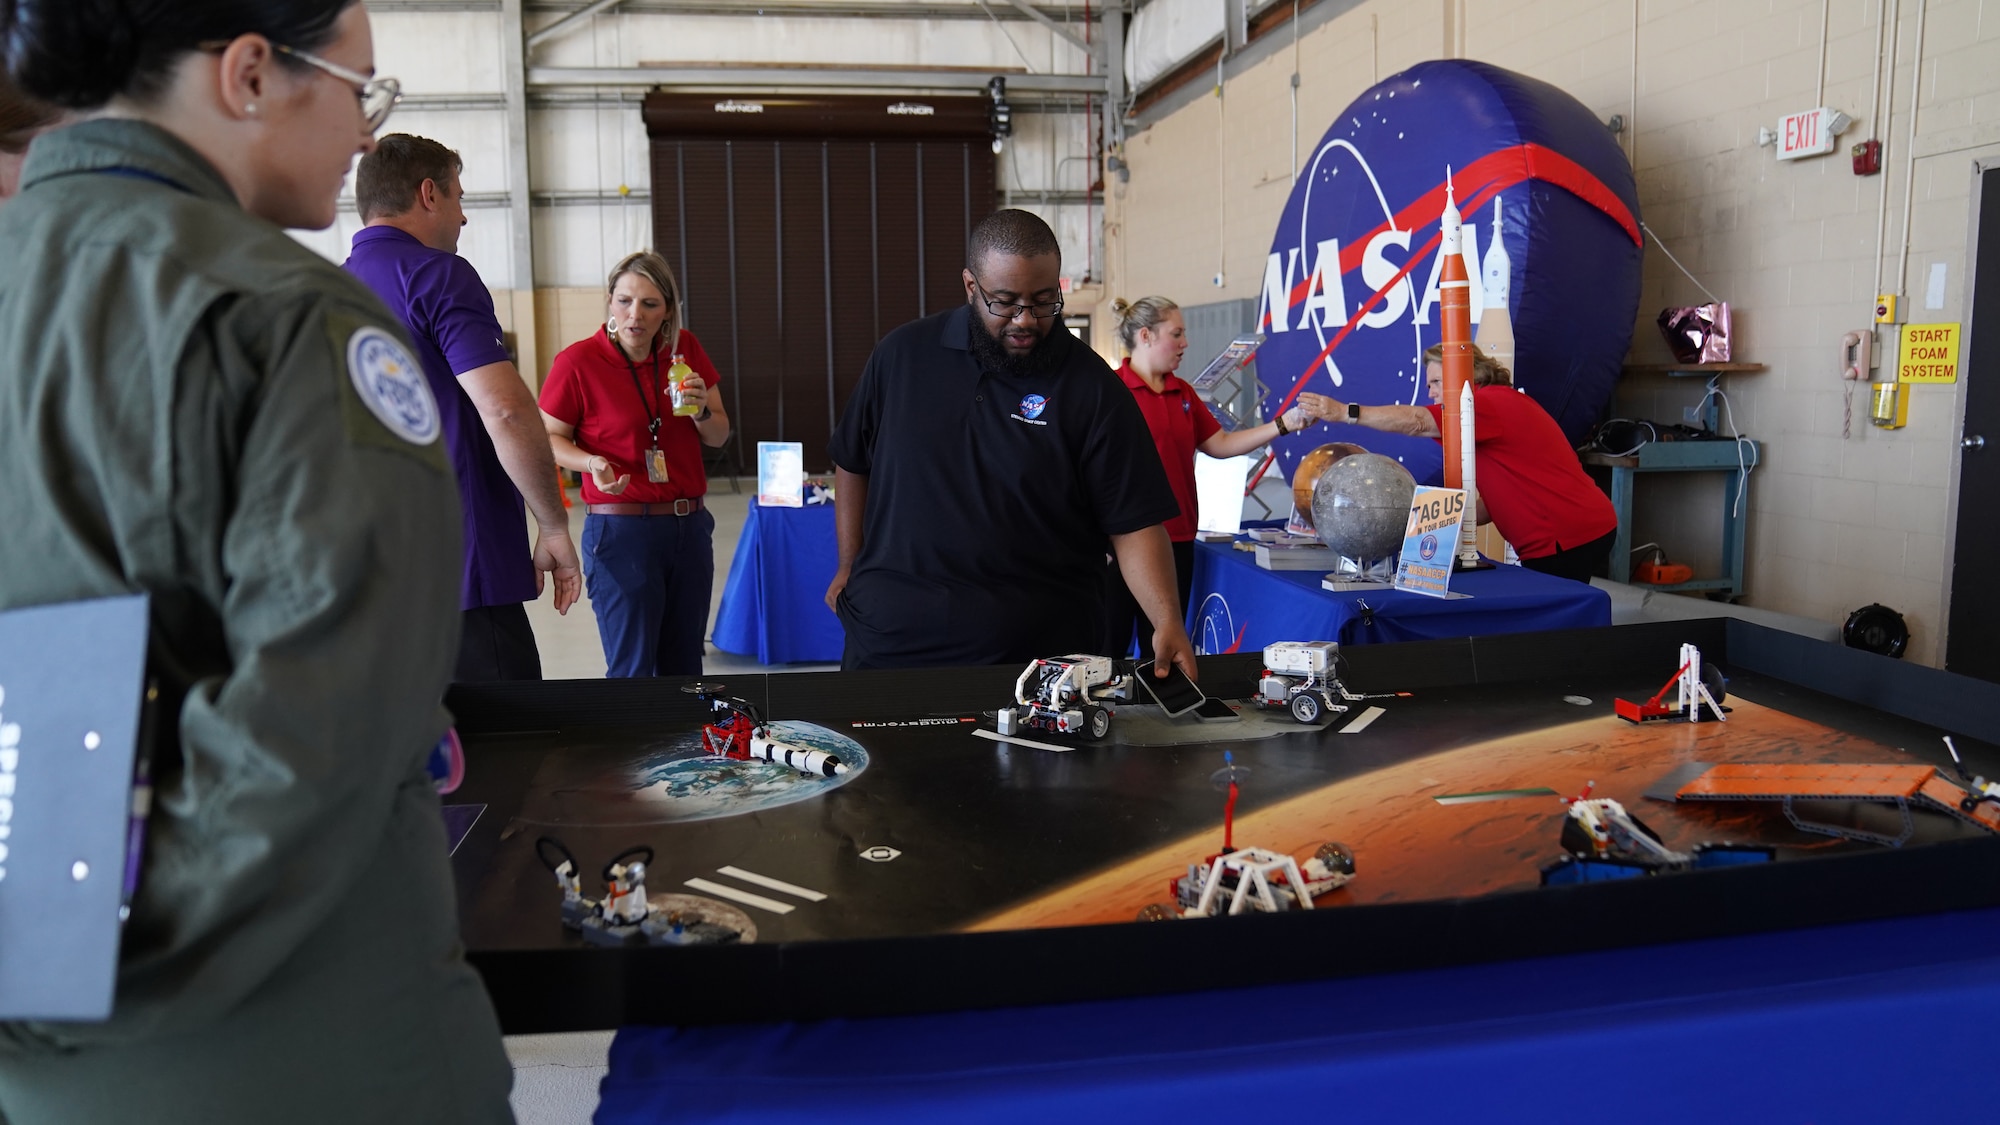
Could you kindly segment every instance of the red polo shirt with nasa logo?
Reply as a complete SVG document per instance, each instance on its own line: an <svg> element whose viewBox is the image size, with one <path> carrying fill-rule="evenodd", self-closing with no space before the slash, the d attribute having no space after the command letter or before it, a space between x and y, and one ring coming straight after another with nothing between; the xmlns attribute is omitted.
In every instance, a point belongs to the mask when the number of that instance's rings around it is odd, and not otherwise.
<svg viewBox="0 0 2000 1125"><path fill-rule="evenodd" d="M1223 428L1205 403L1199 399L1194 389L1172 373L1164 378L1161 390L1156 392L1132 368L1128 357L1116 371L1136 400L1145 419L1181 513L1164 525L1173 542L1193 542L1198 530L1198 503L1193 459L1201 444Z"/></svg>

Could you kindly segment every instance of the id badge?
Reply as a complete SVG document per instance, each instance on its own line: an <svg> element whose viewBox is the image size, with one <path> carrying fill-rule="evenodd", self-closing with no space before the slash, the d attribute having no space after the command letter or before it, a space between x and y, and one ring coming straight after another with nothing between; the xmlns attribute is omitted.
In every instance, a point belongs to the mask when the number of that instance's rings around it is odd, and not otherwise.
<svg viewBox="0 0 2000 1125"><path fill-rule="evenodd" d="M649 481L653 483L665 483L669 481L669 475L663 451L659 449L649 449L646 454Z"/></svg>

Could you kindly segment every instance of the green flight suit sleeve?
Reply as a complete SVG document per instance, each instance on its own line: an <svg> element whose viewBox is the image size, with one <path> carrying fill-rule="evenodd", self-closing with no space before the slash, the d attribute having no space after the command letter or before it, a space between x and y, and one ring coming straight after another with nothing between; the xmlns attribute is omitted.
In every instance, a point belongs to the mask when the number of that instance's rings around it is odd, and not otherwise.
<svg viewBox="0 0 2000 1125"><path fill-rule="evenodd" d="M436 425L425 442L407 436L423 403L404 400L402 433L381 420L385 398L352 376L357 332L392 341L410 358L401 328L361 299L294 295L223 298L202 317L180 362L173 426L177 550L195 574L213 564L229 671L193 681L174 723L180 744L159 769L143 878L123 940L118 991L112 1019L98 1024L18 1024L0 1027L0 1043L57 1048L126 1042L204 1027L224 1017L271 977L334 912L385 897L356 891L357 875L380 853L399 788L422 774L427 753L449 723L441 701L457 648L461 525L455 484ZM442 856L411 857L412 898L450 899L449 873ZM384 928L409 920L380 907Z"/></svg>

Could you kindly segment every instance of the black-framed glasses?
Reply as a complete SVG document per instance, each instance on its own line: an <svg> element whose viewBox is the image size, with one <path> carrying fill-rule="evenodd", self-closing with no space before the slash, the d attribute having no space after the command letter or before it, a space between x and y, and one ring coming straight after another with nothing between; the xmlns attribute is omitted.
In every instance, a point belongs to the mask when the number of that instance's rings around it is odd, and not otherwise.
<svg viewBox="0 0 2000 1125"><path fill-rule="evenodd" d="M1064 300L1060 297L1051 302L1027 304L1017 302L1003 303L992 297L975 276L974 281L981 302L989 313L1004 320L1014 320L1025 310L1035 319L1049 319L1060 315L1064 308Z"/></svg>
<svg viewBox="0 0 2000 1125"><path fill-rule="evenodd" d="M305 51L281 44L271 44L274 50L292 57L354 86L367 133L374 134L384 124L402 97L400 82L392 77L370 77ZM232 41L219 39L200 42L196 49L205 52L219 52L227 49Z"/></svg>
<svg viewBox="0 0 2000 1125"><path fill-rule="evenodd" d="M365 129L372 134L384 124L402 97L399 80L391 77L370 77L304 51L281 44L274 44L273 49L319 69L356 87Z"/></svg>

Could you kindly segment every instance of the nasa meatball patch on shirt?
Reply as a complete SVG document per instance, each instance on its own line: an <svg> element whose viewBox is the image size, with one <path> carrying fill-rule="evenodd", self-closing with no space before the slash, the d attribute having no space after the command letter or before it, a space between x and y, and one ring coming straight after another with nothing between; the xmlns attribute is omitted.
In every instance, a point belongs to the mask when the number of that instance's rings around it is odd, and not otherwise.
<svg viewBox="0 0 2000 1125"><path fill-rule="evenodd" d="M1038 394L1028 394L1020 401L1017 412L1009 416L1014 420L1037 426L1046 426L1050 423L1041 416L1049 409L1050 402L1045 396Z"/></svg>

